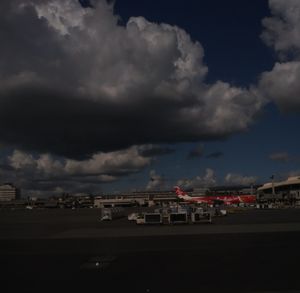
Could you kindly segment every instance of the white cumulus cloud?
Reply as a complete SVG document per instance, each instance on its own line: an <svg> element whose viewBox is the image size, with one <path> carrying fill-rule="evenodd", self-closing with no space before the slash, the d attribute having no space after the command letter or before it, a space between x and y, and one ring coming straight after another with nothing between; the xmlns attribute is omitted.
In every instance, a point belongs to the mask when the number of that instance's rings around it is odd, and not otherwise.
<svg viewBox="0 0 300 293"><path fill-rule="evenodd" d="M150 179L146 187L146 190L162 190L167 188L166 184L166 180L165 180L164 176L157 174L155 170L151 170L149 175L150 177Z"/></svg>
<svg viewBox="0 0 300 293"><path fill-rule="evenodd" d="M134 146L125 150L105 153L98 153L93 155L92 158L80 161L72 159L56 158L49 154L43 154L33 155L24 151L16 150L7 158L6 174L2 175L14 182L25 191L34 190L42 194L44 190L49 192L57 190L57 187L62 188L67 192L87 191L87 190L96 192L100 190L101 184L108 183L118 180L120 177L139 172L150 164L152 159L151 157L144 157L140 155L138 146Z"/></svg>
<svg viewBox="0 0 300 293"><path fill-rule="evenodd" d="M288 0L284 1L278 0L269 0L269 5L271 10L272 16L264 19L263 22L265 29L262 34L262 38L269 46L273 47L278 56L280 62L276 62L272 70L268 72L264 72L261 76L259 84L259 87L263 95L276 103L281 110L299 112L300 110L300 88L299 84L300 74L300 1L296 0Z"/></svg>
<svg viewBox="0 0 300 293"><path fill-rule="evenodd" d="M245 185L245 186L253 184L257 181L257 177L255 176L244 176L240 174L232 173L228 173L225 177L225 182L226 184L239 185Z"/></svg>
<svg viewBox="0 0 300 293"><path fill-rule="evenodd" d="M189 179L181 179L177 181L177 185L185 189L194 188L200 188L211 187L216 185L217 181L214 170L210 168L207 168L204 175L202 176L196 176L195 178Z"/></svg>
<svg viewBox="0 0 300 293"><path fill-rule="evenodd" d="M0 31L0 81L2 85L0 92L0 138L3 143L16 145L21 148L71 157L82 157L102 151L111 151L128 148L133 145L160 143L172 143L225 137L248 128L262 107L263 101L256 91L251 88L236 87L221 81L211 84L206 83L208 68L204 61L204 50L200 42L192 40L188 32L179 27L163 23L153 23L142 17L131 17L124 26L118 23L119 17L113 13L113 5L103 0L95 1L93 9L83 9L76 0L60 0L13 0L0 2L0 25L8 28L9 33ZM14 112L22 123L17 123L10 117L15 117ZM54 133L56 141L51 140ZM28 103L32 107L25 107Z"/></svg>

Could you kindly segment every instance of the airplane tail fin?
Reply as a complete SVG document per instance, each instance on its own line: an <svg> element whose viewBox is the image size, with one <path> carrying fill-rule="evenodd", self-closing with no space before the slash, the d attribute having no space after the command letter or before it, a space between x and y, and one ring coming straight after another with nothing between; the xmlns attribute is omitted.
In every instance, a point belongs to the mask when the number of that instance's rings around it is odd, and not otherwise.
<svg viewBox="0 0 300 293"><path fill-rule="evenodd" d="M176 194L178 197L187 196L187 193L182 190L179 186L174 186L174 190Z"/></svg>

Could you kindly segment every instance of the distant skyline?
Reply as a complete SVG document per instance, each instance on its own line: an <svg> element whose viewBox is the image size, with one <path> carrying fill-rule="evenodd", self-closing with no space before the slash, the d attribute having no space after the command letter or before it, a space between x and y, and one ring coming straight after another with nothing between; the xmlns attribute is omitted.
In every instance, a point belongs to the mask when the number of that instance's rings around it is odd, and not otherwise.
<svg viewBox="0 0 300 293"><path fill-rule="evenodd" d="M293 175L300 175L300 141L299 136L300 114L300 0L244 0L165 1L45 0L14 0L0 2L0 183L12 182L26 193L41 196L64 193L92 193L140 190L170 189L176 184L185 188L240 184L245 185L266 183L272 174L277 181Z"/></svg>

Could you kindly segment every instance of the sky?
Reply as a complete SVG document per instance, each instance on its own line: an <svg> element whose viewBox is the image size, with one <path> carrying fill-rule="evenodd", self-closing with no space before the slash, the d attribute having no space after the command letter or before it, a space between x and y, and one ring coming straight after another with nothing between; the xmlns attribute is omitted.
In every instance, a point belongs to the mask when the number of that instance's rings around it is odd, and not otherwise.
<svg viewBox="0 0 300 293"><path fill-rule="evenodd" d="M89 193L96 194L140 190L166 190L177 184L187 189L226 185L248 185L266 183L273 174L276 180L282 180L290 176L300 175L300 143L298 127L300 120L300 2L296 0L244 0L163 1L47 0L14 0L0 2L0 183L12 182L23 190L22 194L42 196L58 195L64 192L76 194Z"/></svg>

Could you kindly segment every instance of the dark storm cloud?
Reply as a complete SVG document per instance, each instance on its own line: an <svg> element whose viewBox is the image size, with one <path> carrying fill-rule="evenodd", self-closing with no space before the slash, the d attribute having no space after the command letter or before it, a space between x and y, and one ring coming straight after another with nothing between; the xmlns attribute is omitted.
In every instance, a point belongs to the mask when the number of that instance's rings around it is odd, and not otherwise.
<svg viewBox="0 0 300 293"><path fill-rule="evenodd" d="M99 150L108 151L126 148L133 144L144 144L149 142L158 143L165 141L174 142L194 139L193 129L186 131L187 124L176 117L177 106L173 104L166 109L159 98L148 99L142 104L129 104L126 110L122 104L117 105L109 102L99 102L72 97L68 94L50 89L41 89L23 88L19 90L13 90L0 97L0 138L7 143L25 149L33 149L42 152L49 152L67 157L82 158ZM145 149L142 153L147 156L171 153L172 149L156 147L151 149ZM210 134L201 134L209 138ZM155 120L152 116L155 111Z"/></svg>
<svg viewBox="0 0 300 293"><path fill-rule="evenodd" d="M1 17L0 24L0 38L1 42L0 55L0 59L1 69L0 67L1 89L9 77L16 77L12 82L16 82L17 75L21 72L39 72L46 71L54 79L55 60L66 59L68 60L67 56L60 45L60 38L54 30L50 29L45 19L38 19L36 12L33 7L28 6L21 11L15 0L10 1L1 1L0 6L0 13ZM67 73L64 77L68 78Z"/></svg>
<svg viewBox="0 0 300 293"><path fill-rule="evenodd" d="M212 85L204 84L207 68L203 61L204 52L200 43L192 41L186 32L177 27L164 24L156 24L149 22L142 17L130 18L126 26L118 26L118 17L113 14L112 4L107 4L104 0L95 1L95 9L82 9L77 1L41 0L30 1L13 0L0 3L0 142L21 149L83 159L99 151L111 151L128 148L133 145L171 143L224 138L236 132L245 130L252 122L262 105L260 98L251 90L234 87L220 81ZM87 6L88 1L80 2Z"/></svg>
<svg viewBox="0 0 300 293"><path fill-rule="evenodd" d="M0 170L7 172L14 171L14 168L9 165L0 163Z"/></svg>
<svg viewBox="0 0 300 293"><path fill-rule="evenodd" d="M13 182L10 180L10 176L15 170L9 163L5 157L0 157L0 184L4 182Z"/></svg>
<svg viewBox="0 0 300 293"><path fill-rule="evenodd" d="M216 159L220 158L224 156L224 153L219 151L215 152L213 152L207 155L206 158Z"/></svg>

